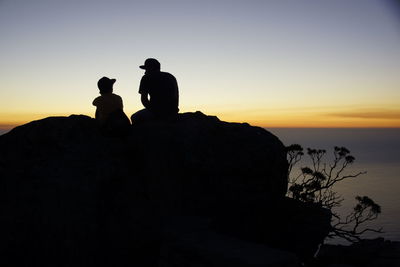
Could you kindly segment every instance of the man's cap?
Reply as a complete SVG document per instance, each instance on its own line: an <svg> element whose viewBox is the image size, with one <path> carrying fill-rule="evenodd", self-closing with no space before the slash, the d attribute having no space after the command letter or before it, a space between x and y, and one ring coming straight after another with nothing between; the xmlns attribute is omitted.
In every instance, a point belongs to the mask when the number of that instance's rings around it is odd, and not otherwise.
<svg viewBox="0 0 400 267"><path fill-rule="evenodd" d="M97 84L99 89L104 87L111 86L116 82L116 79L111 79L107 77L102 77L98 82Z"/></svg>
<svg viewBox="0 0 400 267"><path fill-rule="evenodd" d="M148 70L149 69L155 69L159 70L160 69L160 65L159 61L153 58L149 58L145 60L144 65L138 66L142 69Z"/></svg>

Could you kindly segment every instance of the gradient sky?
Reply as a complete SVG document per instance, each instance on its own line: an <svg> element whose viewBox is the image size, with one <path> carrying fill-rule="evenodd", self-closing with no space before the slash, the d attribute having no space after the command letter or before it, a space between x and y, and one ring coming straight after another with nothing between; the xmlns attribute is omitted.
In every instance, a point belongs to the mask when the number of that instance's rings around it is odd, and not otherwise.
<svg viewBox="0 0 400 267"><path fill-rule="evenodd" d="M98 94L97 81L103 76L117 79L113 92L123 97L125 112L129 115L142 108L137 90L143 72L139 67L148 56L160 59L162 70L175 74L180 88L180 108L182 112L199 110L227 121L246 122L265 127L400 127L400 8L396 0L243 0L130 1L112 0L107 1L69 0L0 0L0 128L7 128L36 119L54 115L85 114L93 117L95 109L91 103Z"/></svg>

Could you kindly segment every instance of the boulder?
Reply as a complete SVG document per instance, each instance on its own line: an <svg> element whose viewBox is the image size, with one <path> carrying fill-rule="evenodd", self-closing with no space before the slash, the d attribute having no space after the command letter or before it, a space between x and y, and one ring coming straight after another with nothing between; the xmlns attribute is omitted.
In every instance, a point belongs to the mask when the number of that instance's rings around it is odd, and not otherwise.
<svg viewBox="0 0 400 267"><path fill-rule="evenodd" d="M51 117L19 126L0 137L0 235L0 249L5 256L0 259L1 266L132 266L155 266L159 264L160 248L166 243L163 224L166 218L178 216L199 216L211 221L207 229L228 235L244 242L257 242L297 252L304 235L300 234L301 228L296 222L321 222L324 227L328 219L321 210L288 201L285 197L287 186L287 164L284 146L276 136L261 128L242 123L226 123L215 117L196 112L179 114L177 120L167 122L159 121L133 126L127 135L116 137L105 135L92 118L81 115L72 115L68 117ZM315 230L305 226L312 242L308 247L315 248L325 237L327 229ZM276 232L267 227L279 226ZM307 218L299 219L302 214L307 214ZM274 221L274 225L262 223Z"/></svg>
<svg viewBox="0 0 400 267"><path fill-rule="evenodd" d="M227 210L235 210L257 203L265 204L284 197L287 189L287 163L284 147L278 138L262 128L251 126L245 123L229 123L220 121L217 117L208 116L198 112L180 114L176 122L156 122L134 127L130 139L131 152L137 151L140 155L137 163L144 169L148 190L154 197L163 199L161 209L169 214L175 212L189 214L213 216ZM137 166L132 161L131 166ZM154 194L165 194L159 196Z"/></svg>
<svg viewBox="0 0 400 267"><path fill-rule="evenodd" d="M179 216L175 217L169 217L163 221L163 234L160 257L160 267L167 266L183 267L208 266L227 266L234 267L261 266L259 267L273 266L298 267L300 264L299 260L294 253L289 252L272 248L264 244L246 241L241 239L212 230L210 225L211 221L203 217L191 216Z"/></svg>
<svg viewBox="0 0 400 267"><path fill-rule="evenodd" d="M317 262L318 266L337 266L360 266L374 267L385 266L389 267L400 266L400 242L396 241L385 240L384 238L378 238L374 239L365 239L347 246L343 245L338 245L326 244L322 246L318 256Z"/></svg>

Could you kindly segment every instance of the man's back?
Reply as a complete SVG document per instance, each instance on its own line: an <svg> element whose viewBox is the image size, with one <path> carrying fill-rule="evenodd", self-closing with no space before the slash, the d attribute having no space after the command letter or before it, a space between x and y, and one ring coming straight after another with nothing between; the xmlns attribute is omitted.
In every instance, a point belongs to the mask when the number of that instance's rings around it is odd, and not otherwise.
<svg viewBox="0 0 400 267"><path fill-rule="evenodd" d="M147 73L142 77L139 90L140 94L150 94L150 105L149 109L154 112L158 115L168 115L172 113L177 113L179 110L178 106L179 102L179 95L177 82L174 76L170 73L157 71L158 72L153 72Z"/></svg>

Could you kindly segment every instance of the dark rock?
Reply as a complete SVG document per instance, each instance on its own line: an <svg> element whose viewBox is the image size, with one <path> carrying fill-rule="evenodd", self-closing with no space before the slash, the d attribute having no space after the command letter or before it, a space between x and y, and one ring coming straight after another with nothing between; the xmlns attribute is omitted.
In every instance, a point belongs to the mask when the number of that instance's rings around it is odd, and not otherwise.
<svg viewBox="0 0 400 267"><path fill-rule="evenodd" d="M236 210L240 207L258 203L266 204L273 200L284 198L287 188L287 165L286 156L283 145L276 136L259 127L252 127L247 124L220 122L217 117L207 116L199 112L181 114L175 123L167 122L157 122L135 127L131 137L132 146L141 151L141 165L145 168L146 180L152 194L168 194L163 196L156 196L174 203L162 202L162 210L169 213L174 212L180 213L212 216L226 210Z"/></svg>
<svg viewBox="0 0 400 267"><path fill-rule="evenodd" d="M342 245L323 245L318 256L318 264L322 266L337 264L343 264L360 267L363 266L370 267L387 266L389 267L400 266L400 242L385 240L382 238L377 238L375 239L366 239L348 246Z"/></svg>
<svg viewBox="0 0 400 267"><path fill-rule="evenodd" d="M108 266L122 262L140 262L151 246L157 249L158 228L156 214L149 200L144 196L143 188L140 184L140 175L133 177L127 173L127 163L131 158L122 141L117 139L109 139L101 135L94 120L85 116L70 116L49 118L34 122L15 128L9 133L0 137L1 156L0 161L1 185L1 202L0 206L1 236L0 246L2 253L1 266Z"/></svg>
<svg viewBox="0 0 400 267"><path fill-rule="evenodd" d="M79 114L68 117L52 117L22 125L0 137L0 236L0 249L4 256L0 258L2 266L132 266L154 266L158 264L160 244L164 244L161 224L167 217L195 215L210 219L210 231L218 231L247 242L258 242L304 254L303 237L309 241L306 246L307 253L323 240L327 219L322 210L285 199L287 163L284 147L279 139L264 129L244 124L223 122L198 112L180 114L175 122L154 122L132 127L131 131L127 136L116 138L102 134L94 119Z"/></svg>
<svg viewBox="0 0 400 267"><path fill-rule="evenodd" d="M215 223L219 231L251 241L266 244L273 247L293 252L297 254L302 261L307 261L311 260L318 248L328 234L331 228L330 223L331 215L330 211L321 208L315 205L303 203L289 198L286 198L278 202L270 203L265 206L255 206L249 207L245 210L239 210L234 214L228 214L224 213Z"/></svg>
<svg viewBox="0 0 400 267"><path fill-rule="evenodd" d="M200 266L228 266L233 267L256 266L273 266L298 267L300 263L297 257L292 253L280 250L274 249L265 245L252 242L247 242L237 238L219 233L210 229L210 221L201 217L196 217L187 216L183 217L170 217L163 222L163 242L161 248L160 267L167 266L183 267Z"/></svg>

